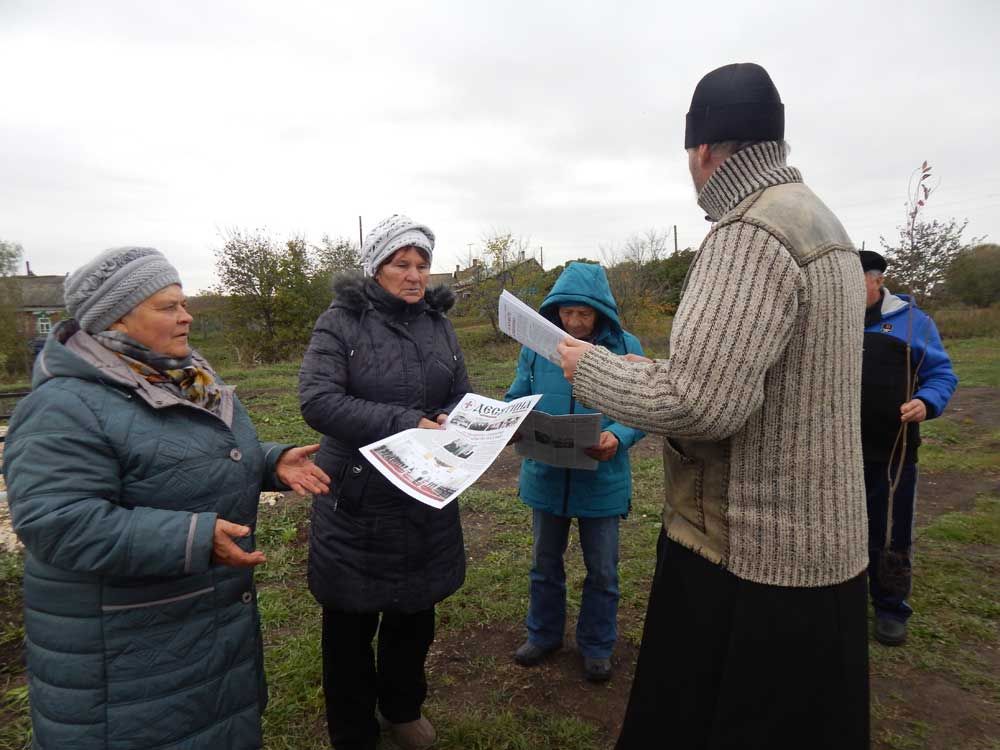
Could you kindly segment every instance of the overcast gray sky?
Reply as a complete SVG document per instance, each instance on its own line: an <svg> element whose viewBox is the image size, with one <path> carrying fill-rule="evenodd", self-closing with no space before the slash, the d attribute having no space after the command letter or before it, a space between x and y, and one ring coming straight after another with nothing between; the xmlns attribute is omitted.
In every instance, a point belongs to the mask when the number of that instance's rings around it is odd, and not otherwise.
<svg viewBox="0 0 1000 750"><path fill-rule="evenodd" d="M598 252L648 228L678 226L680 246L698 246L709 226L693 199L683 146L684 117L695 84L710 68L750 60L767 67L786 104L786 136L806 181L839 215L857 245L874 248L902 222L908 176L926 158L941 180L927 207L926 218L969 218L967 234L1000 238L1000 152L993 142L1000 127L1000 71L995 46L1000 7L994 0L942 2L663 2L349 2L175 0L171 2L0 0L0 238L22 243L35 273L64 273L107 246L137 243L161 248L178 267L190 292L213 284L213 251L226 227L266 228L279 236L357 236L358 214L367 228L388 214L402 212L433 227L438 237L434 270L449 270L491 229L509 230L544 248L545 267Z"/></svg>

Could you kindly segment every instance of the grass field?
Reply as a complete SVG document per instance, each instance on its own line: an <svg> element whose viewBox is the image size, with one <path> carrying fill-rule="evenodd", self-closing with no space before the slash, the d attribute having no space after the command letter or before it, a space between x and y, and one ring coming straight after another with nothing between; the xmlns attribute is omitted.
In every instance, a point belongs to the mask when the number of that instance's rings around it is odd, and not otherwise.
<svg viewBox="0 0 1000 750"><path fill-rule="evenodd" d="M997 582L1000 576L1000 367L996 354L1000 339L947 340L962 382L953 412L925 427L917 555L910 642L900 650L871 645L873 746L888 750L983 750L1000 748L1000 605ZM545 666L528 671L511 664L510 653L523 637L531 538L529 513L516 496L516 462L509 457L461 498L469 565L465 587L438 607L438 636L429 661L430 694L425 710L439 731L441 750L598 750L611 747L624 709L653 565L662 499L662 467L653 445L637 448L633 460L636 484L632 514L622 524L620 637L614 678L603 687L584 683L578 657L569 649ZM257 570L271 700L265 719L268 750L309 750L327 747L320 686L319 612L304 584L309 501L288 499L260 507L259 540L270 561ZM21 642L19 555L0 552L0 750L21 750L30 744ZM245 370L222 369L250 410L262 438L308 443L317 437L299 418L296 394L296 363ZM485 395L500 396L512 378L517 347L491 342L483 328L460 331L474 387ZM575 534L567 554L571 625L584 573ZM650 348L659 355L666 348L664 340Z"/></svg>

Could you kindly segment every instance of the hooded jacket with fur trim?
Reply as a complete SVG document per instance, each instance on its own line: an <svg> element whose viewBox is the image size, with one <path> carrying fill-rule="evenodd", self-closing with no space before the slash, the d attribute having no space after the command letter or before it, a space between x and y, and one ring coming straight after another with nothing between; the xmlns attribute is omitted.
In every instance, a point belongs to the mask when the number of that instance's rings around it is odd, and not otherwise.
<svg viewBox="0 0 1000 750"><path fill-rule="evenodd" d="M318 319L300 370L299 397L304 421L323 435L316 462L332 479L331 494L315 497L310 542L309 580L312 593L322 605L342 612L421 611L454 592L464 580L465 556L457 501L437 510L413 500L386 481L357 451L360 447L418 425L421 418L446 413L470 390L464 359L451 323L445 315L454 303L454 294L446 286L429 289L421 302L411 304L385 291L373 280L350 275L334 282L335 301Z"/></svg>

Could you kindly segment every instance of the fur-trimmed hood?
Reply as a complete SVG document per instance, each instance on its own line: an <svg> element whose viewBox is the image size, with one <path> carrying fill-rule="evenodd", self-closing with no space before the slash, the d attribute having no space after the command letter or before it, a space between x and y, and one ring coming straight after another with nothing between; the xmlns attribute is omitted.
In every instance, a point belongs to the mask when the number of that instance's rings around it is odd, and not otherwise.
<svg viewBox="0 0 1000 750"><path fill-rule="evenodd" d="M375 281L354 272L333 277L332 288L334 298L330 308L338 307L358 312L376 307L371 296L373 291L376 295L381 289ZM424 304L429 310L441 314L446 314L453 308L456 298L454 293L446 284L427 288L422 302L409 305L401 300L399 302L401 306L415 307Z"/></svg>

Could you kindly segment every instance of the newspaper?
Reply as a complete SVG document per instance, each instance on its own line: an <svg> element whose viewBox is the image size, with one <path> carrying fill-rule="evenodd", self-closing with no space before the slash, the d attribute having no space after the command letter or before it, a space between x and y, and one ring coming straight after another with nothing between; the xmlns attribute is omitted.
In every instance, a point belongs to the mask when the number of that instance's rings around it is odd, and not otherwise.
<svg viewBox="0 0 1000 750"><path fill-rule="evenodd" d="M439 510L455 499L478 479L497 457L542 395L527 396L508 403L469 393L465 395L448 417L444 429L409 429L360 448L361 454L396 487L411 497Z"/></svg>
<svg viewBox="0 0 1000 750"><path fill-rule="evenodd" d="M516 444L517 452L521 455L552 466L575 469L596 470L599 462L585 453L585 449L598 445L600 438L601 413L587 414L553 415L535 410L530 413L517 430L520 439Z"/></svg>
<svg viewBox="0 0 1000 750"><path fill-rule="evenodd" d="M561 358L556 348L569 334L542 316L528 305L506 290L503 290L499 299L499 326L502 331L522 344L558 366L561 366Z"/></svg>

